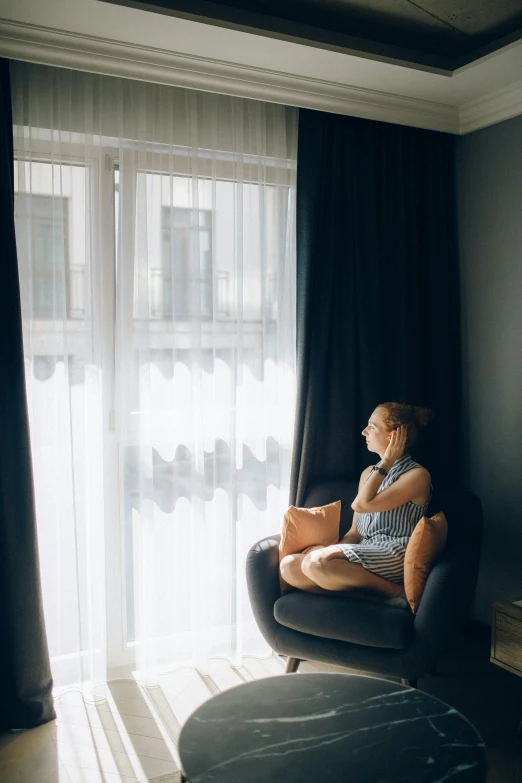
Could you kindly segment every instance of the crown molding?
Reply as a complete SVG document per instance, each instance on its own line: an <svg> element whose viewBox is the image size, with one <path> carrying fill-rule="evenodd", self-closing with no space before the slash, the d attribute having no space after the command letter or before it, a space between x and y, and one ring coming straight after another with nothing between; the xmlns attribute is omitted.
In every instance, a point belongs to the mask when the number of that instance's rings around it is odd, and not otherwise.
<svg viewBox="0 0 522 783"><path fill-rule="evenodd" d="M243 65L193 55L189 55L34 25L0 19L0 55L12 59L207 91L342 114L457 134L459 130L459 109L454 106L322 80Z"/></svg>
<svg viewBox="0 0 522 783"><path fill-rule="evenodd" d="M225 94L276 103L463 135L522 114L522 80L457 106L324 80L181 53L40 26L0 19L0 56L30 62Z"/></svg>
<svg viewBox="0 0 522 783"><path fill-rule="evenodd" d="M478 99L462 104L459 109L459 134L465 134L522 114L522 80L509 86L488 94Z"/></svg>

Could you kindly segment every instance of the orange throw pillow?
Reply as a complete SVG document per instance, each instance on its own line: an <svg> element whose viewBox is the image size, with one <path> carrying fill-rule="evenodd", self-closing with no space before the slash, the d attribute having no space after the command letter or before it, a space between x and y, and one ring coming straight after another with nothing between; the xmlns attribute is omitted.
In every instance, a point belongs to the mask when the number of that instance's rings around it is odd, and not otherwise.
<svg viewBox="0 0 522 783"><path fill-rule="evenodd" d="M290 506L284 515L279 548L279 562L287 555L299 553L314 546L328 546L339 542L339 530L341 506L341 500L324 506L309 508L302 508ZM293 589L280 577L282 591Z"/></svg>
<svg viewBox="0 0 522 783"><path fill-rule="evenodd" d="M404 565L404 587L407 599L413 613L417 612L432 565L442 552L446 543L448 530L447 519L442 511L430 517L423 517L417 524L409 541L406 549Z"/></svg>

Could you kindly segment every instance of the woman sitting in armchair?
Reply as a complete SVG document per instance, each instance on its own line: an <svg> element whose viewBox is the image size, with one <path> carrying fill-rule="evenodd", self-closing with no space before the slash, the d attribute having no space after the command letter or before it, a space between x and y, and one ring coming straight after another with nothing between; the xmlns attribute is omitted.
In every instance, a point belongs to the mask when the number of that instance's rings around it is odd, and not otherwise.
<svg viewBox="0 0 522 783"><path fill-rule="evenodd" d="M351 529L338 544L326 547L317 547L305 554L288 555L280 562L281 574L286 582L299 589L318 593L359 590L376 592L389 599L401 598L403 592L404 560L407 544L417 522L426 514L432 491L431 478L428 471L412 459L408 451L433 416L433 412L426 408L390 402L381 404L375 409L362 433L366 439L367 449L380 455L380 462L362 471L357 495L352 505L354 515Z"/></svg>

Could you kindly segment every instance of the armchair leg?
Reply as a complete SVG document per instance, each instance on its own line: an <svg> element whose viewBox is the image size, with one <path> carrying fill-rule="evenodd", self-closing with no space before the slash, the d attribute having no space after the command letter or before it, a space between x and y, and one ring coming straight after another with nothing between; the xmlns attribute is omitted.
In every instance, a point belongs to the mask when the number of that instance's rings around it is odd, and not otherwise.
<svg viewBox="0 0 522 783"><path fill-rule="evenodd" d="M417 688L417 680L401 679L401 684L407 686L414 688Z"/></svg>
<svg viewBox="0 0 522 783"><path fill-rule="evenodd" d="M285 670L285 673L293 673L297 672L301 659L293 657L288 657Z"/></svg>

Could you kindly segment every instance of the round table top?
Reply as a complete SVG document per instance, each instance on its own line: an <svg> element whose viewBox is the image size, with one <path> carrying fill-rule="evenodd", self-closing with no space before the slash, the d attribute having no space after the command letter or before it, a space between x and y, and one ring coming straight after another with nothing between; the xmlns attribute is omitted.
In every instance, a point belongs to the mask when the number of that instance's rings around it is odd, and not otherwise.
<svg viewBox="0 0 522 783"><path fill-rule="evenodd" d="M189 783L303 783L319 781L323 783L391 783L395 781L417 783L443 782L467 783L484 781L486 774L485 747L480 735L466 718L447 704L416 689L373 677L338 673L318 673L275 676L242 684L213 697L202 705L189 717L180 734L179 749L184 774Z"/></svg>

